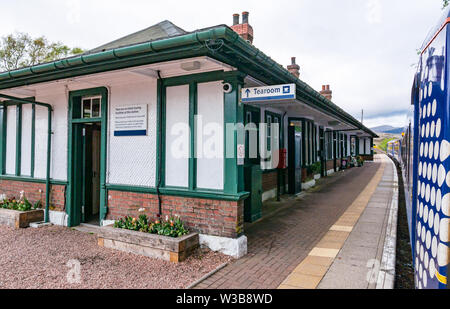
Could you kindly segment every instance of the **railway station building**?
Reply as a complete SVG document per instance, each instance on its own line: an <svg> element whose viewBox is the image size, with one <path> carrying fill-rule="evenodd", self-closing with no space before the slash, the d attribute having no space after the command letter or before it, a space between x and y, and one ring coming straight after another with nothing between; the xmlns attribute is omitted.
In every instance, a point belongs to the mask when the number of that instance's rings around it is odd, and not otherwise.
<svg viewBox="0 0 450 309"><path fill-rule="evenodd" d="M244 223L260 219L262 202L282 194L297 194L311 186L317 178L327 176L339 170L353 156L361 156L368 160L373 159L373 132L332 102L332 90L328 84L317 91L301 80L299 66L293 57L288 67L283 67L253 45L254 32L249 22L249 13L233 16L233 26L221 25L190 32L165 21L77 56L7 72L0 73L0 194L17 197L22 190L32 202L41 200L46 209L46 219L55 224L72 227L85 223L107 225L124 216L138 216L143 213L153 217L178 214L190 229L200 233L202 244L237 257L245 255L247 245ZM246 89L260 89L281 85L292 95L291 99L267 97L270 93L261 92L257 100L245 99Z"/></svg>

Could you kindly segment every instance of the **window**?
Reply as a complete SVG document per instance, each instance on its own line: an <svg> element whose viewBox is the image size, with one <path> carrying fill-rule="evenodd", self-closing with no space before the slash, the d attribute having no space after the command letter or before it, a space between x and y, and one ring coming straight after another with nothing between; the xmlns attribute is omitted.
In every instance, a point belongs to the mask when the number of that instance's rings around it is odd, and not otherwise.
<svg viewBox="0 0 450 309"><path fill-rule="evenodd" d="M327 131L325 134L326 149L327 155L326 157L328 161L329 160L333 159L333 132L331 131Z"/></svg>
<svg viewBox="0 0 450 309"><path fill-rule="evenodd" d="M282 133L281 116L271 112L265 112L265 118L267 127L266 140L266 147L267 151L270 156L264 161L271 164L263 166L266 169L274 169L277 167L272 165L272 160L275 151L278 152L282 142Z"/></svg>
<svg viewBox="0 0 450 309"><path fill-rule="evenodd" d="M101 118L101 97L85 97L87 98L82 98L82 102L81 106L82 110L81 112L83 120L84 119Z"/></svg>
<svg viewBox="0 0 450 309"><path fill-rule="evenodd" d="M268 116L267 119L267 150L270 152L272 149L272 116Z"/></svg>
<svg viewBox="0 0 450 309"><path fill-rule="evenodd" d="M305 137L304 135L305 141L305 165L309 165L310 163L309 151L310 147L309 130L309 124L310 123L306 122L305 127Z"/></svg>

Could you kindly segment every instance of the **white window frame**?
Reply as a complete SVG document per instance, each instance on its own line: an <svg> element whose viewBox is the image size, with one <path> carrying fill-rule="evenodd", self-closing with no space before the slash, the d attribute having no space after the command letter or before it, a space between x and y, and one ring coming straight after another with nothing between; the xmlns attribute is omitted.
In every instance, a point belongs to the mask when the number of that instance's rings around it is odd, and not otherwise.
<svg viewBox="0 0 450 309"><path fill-rule="evenodd" d="M101 118L102 116L102 96L87 96L81 98L81 119L94 119ZM92 103L94 99L99 99L100 102L99 115L98 117L92 117L93 110L92 109L93 103ZM89 118L85 118L84 115L84 101L87 101L85 100L90 100L90 111L91 117Z"/></svg>

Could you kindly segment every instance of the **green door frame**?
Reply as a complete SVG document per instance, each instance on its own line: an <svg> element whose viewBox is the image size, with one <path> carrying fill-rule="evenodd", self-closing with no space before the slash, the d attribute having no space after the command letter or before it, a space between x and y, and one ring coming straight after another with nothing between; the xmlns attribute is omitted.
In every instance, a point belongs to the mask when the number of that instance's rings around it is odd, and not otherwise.
<svg viewBox="0 0 450 309"><path fill-rule="evenodd" d="M252 116L252 122L256 125L257 129L257 158L250 159L250 145L248 137L250 133L246 132L246 151L245 166L254 165L261 165L260 148L260 143L259 128L261 121L261 109L257 107L248 105L244 105L244 126L248 125L247 116L248 113L251 113ZM253 118L256 114L257 115L256 119L257 121L256 122Z"/></svg>
<svg viewBox="0 0 450 309"><path fill-rule="evenodd" d="M70 92L68 105L69 103L68 117L69 121L68 130L68 172L67 203L68 227L78 226L82 222L81 212L80 195L76 193L79 190L80 174L75 171L80 163L77 159L75 143L76 139L81 137L79 135L79 130L74 128L80 125L88 123L97 123L101 125L101 143L100 182L100 221L105 220L108 211L107 204L106 176L108 120L108 90L104 87L94 88ZM101 118L85 119L81 119L81 107L76 104L78 100L81 104L81 98L87 96L101 96Z"/></svg>

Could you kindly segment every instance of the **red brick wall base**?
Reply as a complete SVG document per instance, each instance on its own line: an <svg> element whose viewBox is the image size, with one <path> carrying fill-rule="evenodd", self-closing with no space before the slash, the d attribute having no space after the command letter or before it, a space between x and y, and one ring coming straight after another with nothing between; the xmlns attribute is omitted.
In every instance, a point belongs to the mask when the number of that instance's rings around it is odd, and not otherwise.
<svg viewBox="0 0 450 309"><path fill-rule="evenodd" d="M374 156L372 155L363 155L360 157L362 157L364 161L372 161L374 160Z"/></svg>
<svg viewBox="0 0 450 309"><path fill-rule="evenodd" d="M244 222L244 201L225 201L194 198L167 196L161 196L162 202L163 217L173 215L179 215L188 228L192 231L213 236L233 238L237 238L243 234ZM139 217L139 215L144 214L153 219L157 218L159 212L158 205L158 196L150 194L113 191L109 191L108 213L107 220L116 220L126 216ZM139 212L140 209L144 209L144 212Z"/></svg>
<svg viewBox="0 0 450 309"><path fill-rule="evenodd" d="M0 180L0 194L6 194L8 198L14 197L19 198L21 191L24 191L25 195L30 202L34 204L38 201L41 201L43 206L45 205L46 185L41 183L24 182L18 181L4 180ZM56 211L65 211L65 201L66 187L63 185L51 185L50 202L50 209Z"/></svg>

